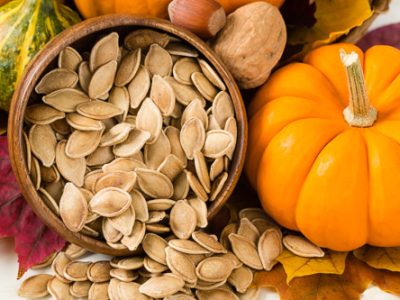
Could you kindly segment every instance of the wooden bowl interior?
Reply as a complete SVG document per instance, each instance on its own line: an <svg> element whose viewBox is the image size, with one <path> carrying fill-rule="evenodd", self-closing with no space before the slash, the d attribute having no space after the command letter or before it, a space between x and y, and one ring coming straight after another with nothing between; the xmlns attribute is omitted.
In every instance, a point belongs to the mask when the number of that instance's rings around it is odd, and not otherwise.
<svg viewBox="0 0 400 300"><path fill-rule="evenodd" d="M47 45L34 59L27 68L23 78L18 85L11 104L8 128L9 136L9 149L12 165L24 197L32 207L36 214L50 227L68 241L79 245L91 251L106 254L117 256L132 254L130 250L117 250L110 247L104 242L80 233L74 233L68 230L60 219L44 204L33 185L25 165L25 161L22 132L26 105L40 101L41 96L35 93L34 88L43 75L57 67L57 58L61 50L68 46L75 48L79 53L89 52L96 41L104 35L116 31L120 36L121 42L127 34L136 29L145 28L150 28L174 35L189 43L203 55L217 71L225 83L233 101L238 125L238 132L237 145L231 165L227 182L215 201L209 207L208 219L212 218L229 198L240 176L244 163L247 141L247 122L245 110L239 90L235 83L234 79L208 46L196 36L187 31L177 27L164 20L139 18L127 15L110 15L84 21L63 32Z"/></svg>

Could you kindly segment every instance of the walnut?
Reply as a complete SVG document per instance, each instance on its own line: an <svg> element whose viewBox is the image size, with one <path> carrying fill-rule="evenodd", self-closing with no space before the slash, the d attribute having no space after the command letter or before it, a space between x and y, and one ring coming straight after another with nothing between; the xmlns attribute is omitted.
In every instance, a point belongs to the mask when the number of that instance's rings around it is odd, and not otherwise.
<svg viewBox="0 0 400 300"><path fill-rule="evenodd" d="M211 42L211 46L224 62L236 80L239 86L244 89L254 88L263 84L269 76L273 68L277 63L281 57L285 46L287 37L285 23L278 9L274 6L265 2L255 2L241 7L229 15L225 26Z"/></svg>

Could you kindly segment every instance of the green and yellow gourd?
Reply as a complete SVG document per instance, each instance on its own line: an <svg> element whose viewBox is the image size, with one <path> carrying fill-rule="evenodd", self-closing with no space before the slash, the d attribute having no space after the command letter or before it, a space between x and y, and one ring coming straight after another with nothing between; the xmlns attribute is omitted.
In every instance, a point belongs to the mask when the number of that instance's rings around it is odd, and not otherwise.
<svg viewBox="0 0 400 300"><path fill-rule="evenodd" d="M14 0L0 7L0 108L7 111L17 82L21 77L26 66L38 51L51 39L66 28L80 21L78 14L60 2L55 0Z"/></svg>

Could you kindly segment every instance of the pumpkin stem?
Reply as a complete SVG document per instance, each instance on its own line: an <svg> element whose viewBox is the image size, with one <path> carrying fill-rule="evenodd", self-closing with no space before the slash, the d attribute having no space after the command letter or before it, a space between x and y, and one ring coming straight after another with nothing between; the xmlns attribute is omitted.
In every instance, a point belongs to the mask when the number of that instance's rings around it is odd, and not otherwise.
<svg viewBox="0 0 400 300"><path fill-rule="evenodd" d="M377 110L370 105L368 97L362 68L358 54L354 51L348 54L342 48L340 51L340 57L346 71L349 93L349 106L344 109L343 114L345 119L350 126L361 127L369 127L373 125L377 118Z"/></svg>

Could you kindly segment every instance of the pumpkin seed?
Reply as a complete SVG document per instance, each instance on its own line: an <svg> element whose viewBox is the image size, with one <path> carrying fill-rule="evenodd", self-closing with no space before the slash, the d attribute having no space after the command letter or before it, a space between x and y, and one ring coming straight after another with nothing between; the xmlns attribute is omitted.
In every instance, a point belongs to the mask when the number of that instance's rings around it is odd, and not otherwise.
<svg viewBox="0 0 400 300"><path fill-rule="evenodd" d="M71 88L75 86L78 81L78 75L74 72L70 70L66 69L59 68L51 71L45 74L36 86L35 91L39 94L48 94L56 90L67 88Z"/></svg>
<svg viewBox="0 0 400 300"><path fill-rule="evenodd" d="M180 252L187 254L210 254L210 251L201 246L197 243L193 241L189 240L173 239L169 241L168 242L168 246Z"/></svg>
<svg viewBox="0 0 400 300"><path fill-rule="evenodd" d="M30 146L32 152L41 162L45 167L50 167L54 163L55 157L55 150L57 142L54 131L52 129L49 125L33 125L30 130L29 134L29 138Z"/></svg>
<svg viewBox="0 0 400 300"><path fill-rule="evenodd" d="M169 233L171 231L170 227L167 226L162 224L147 224L146 226L146 230L149 232L157 234L162 234Z"/></svg>
<svg viewBox="0 0 400 300"><path fill-rule="evenodd" d="M173 90L169 83L159 75L157 74L153 76L151 88L150 93L150 97L158 107L161 112L163 116L170 116L175 108L175 95Z"/></svg>
<svg viewBox="0 0 400 300"><path fill-rule="evenodd" d="M129 258L125 258L118 261L117 267L121 269L128 270L136 270L142 268L144 265L144 261L143 257L131 257Z"/></svg>
<svg viewBox="0 0 400 300"><path fill-rule="evenodd" d="M126 283L128 282L119 282L117 286L117 290L119 298L117 299L124 300L134 299L141 300L152 300L148 297L140 293L139 290L140 285L138 283L132 282Z"/></svg>
<svg viewBox="0 0 400 300"><path fill-rule="evenodd" d="M231 98L227 92L222 91L216 95L215 99L212 105L212 112L218 123L221 128L225 128L226 121L231 117L234 117L234 111Z"/></svg>
<svg viewBox="0 0 400 300"><path fill-rule="evenodd" d="M133 171L137 168L146 168L145 164L140 161L130 158L118 158L108 163L103 165L102 168L103 172L123 171L130 172L128 171Z"/></svg>
<svg viewBox="0 0 400 300"><path fill-rule="evenodd" d="M189 205L192 207L196 214L197 223L197 227L203 228L207 227L208 224L207 215L208 212L206 203L198 198L193 198L188 200Z"/></svg>
<svg viewBox="0 0 400 300"><path fill-rule="evenodd" d="M166 265L161 264L147 256L144 259L144 268L149 272L155 274L159 274L169 269L168 268ZM168 249L168 248L169 247L165 248Z"/></svg>
<svg viewBox="0 0 400 300"><path fill-rule="evenodd" d="M139 292L153 298L163 298L174 294L184 287L185 283L181 278L171 273L166 273L158 277L151 278L139 287Z"/></svg>
<svg viewBox="0 0 400 300"><path fill-rule="evenodd" d="M100 147L111 146L124 142L128 137L130 131L134 129L134 128L131 124L122 122L123 123L119 123L113 127L102 136L100 142Z"/></svg>
<svg viewBox="0 0 400 300"><path fill-rule="evenodd" d="M236 145L237 137L237 125L236 121L233 117L229 117L226 121L224 130L230 133L233 138L233 141L229 149L226 154L229 159L232 159Z"/></svg>
<svg viewBox="0 0 400 300"><path fill-rule="evenodd" d="M198 90L202 96L206 99L210 101L213 101L215 96L217 95L218 91L214 86L207 78L203 73L199 72L195 72L191 74L191 79L194 85Z"/></svg>
<svg viewBox="0 0 400 300"><path fill-rule="evenodd" d="M89 63L86 61L82 61L84 62L80 63L78 71L79 81L81 87L87 94L92 74L90 70Z"/></svg>
<svg viewBox="0 0 400 300"><path fill-rule="evenodd" d="M69 244L65 250L65 253L71 260L76 259L82 256L87 253L87 250L75 244L71 243L72 244Z"/></svg>
<svg viewBox="0 0 400 300"><path fill-rule="evenodd" d="M150 75L146 68L142 66L140 66L136 74L133 79L129 84L128 86L128 90L130 97L130 106L135 109L139 107L142 102L145 98L150 88Z"/></svg>
<svg viewBox="0 0 400 300"><path fill-rule="evenodd" d="M65 278L69 280L77 282L82 281L86 281L88 280L87 275L88 267L92 264L89 262L72 261L66 265L63 273Z"/></svg>
<svg viewBox="0 0 400 300"><path fill-rule="evenodd" d="M227 253L227 250L216 240L210 235L207 234L201 231L194 231L192 235L193 240L195 240L199 245L213 253Z"/></svg>
<svg viewBox="0 0 400 300"><path fill-rule="evenodd" d="M238 228L238 224L236 223L231 223L227 225L226 225L222 231L220 235L220 241L223 246L227 249L231 249L230 244L229 238L228 238L231 233L237 233Z"/></svg>
<svg viewBox="0 0 400 300"><path fill-rule="evenodd" d="M133 207L131 206L128 210L118 216L110 218L109 219L109 220L113 227L123 234L124 235L129 235L132 233L134 224L135 222L135 211Z"/></svg>
<svg viewBox="0 0 400 300"><path fill-rule="evenodd" d="M85 224L88 212L88 206L87 201L78 187L77 187L72 183L68 182L64 187L64 191L60 200L60 215L65 225L70 231L74 232L78 232L82 229Z"/></svg>
<svg viewBox="0 0 400 300"><path fill-rule="evenodd" d="M200 72L201 70L199 65L195 59L191 58L184 57L184 58L179 59L175 64L173 68L173 75L175 79L179 82L183 84L190 85L192 84L191 75L195 72Z"/></svg>
<svg viewBox="0 0 400 300"><path fill-rule="evenodd" d="M97 261L99 262L92 263L88 269L87 272L87 276L91 282L96 283L100 283L109 281L111 279L110 274L111 266L109 262L110 261Z"/></svg>
<svg viewBox="0 0 400 300"><path fill-rule="evenodd" d="M120 115L116 117L119 122L125 122L127 115L129 111L130 102L130 98L128 90L124 87L114 87L111 91L110 93L109 102L110 103L119 108L124 112Z"/></svg>
<svg viewBox="0 0 400 300"><path fill-rule="evenodd" d="M78 105L89 102L89 97L83 92L76 89L70 88L63 89L57 90L43 97L42 99L44 103L62 112L67 112L71 113L76 111Z"/></svg>
<svg viewBox="0 0 400 300"><path fill-rule="evenodd" d="M101 140L103 131L85 131L75 130L69 137L66 146L65 150L65 154L72 159L77 158L82 158L93 153L98 147Z"/></svg>
<svg viewBox="0 0 400 300"><path fill-rule="evenodd" d="M173 195L174 189L172 184L168 177L161 173L156 171L141 168L137 168L136 171L138 178L138 183L141 190L148 195L154 198L169 198Z"/></svg>
<svg viewBox="0 0 400 300"><path fill-rule="evenodd" d="M228 260L232 263L234 269L237 269L243 266L243 263L235 256L233 252L228 251L227 253L218 255L218 256Z"/></svg>
<svg viewBox="0 0 400 300"><path fill-rule="evenodd" d="M107 300L109 299L108 294L108 289L109 283L107 282L103 282L101 283L93 283L89 290L88 296L88 300Z"/></svg>
<svg viewBox="0 0 400 300"><path fill-rule="evenodd" d="M209 130L206 134L203 151L204 156L215 159L223 156L227 154L228 150L230 150L232 146L234 141L232 135L228 132L224 130Z"/></svg>
<svg viewBox="0 0 400 300"><path fill-rule="evenodd" d="M300 236L292 235L288 235L283 238L283 244L288 250L297 255L303 257L323 257L325 254L323 250L322 249L305 238Z"/></svg>
<svg viewBox="0 0 400 300"><path fill-rule="evenodd" d="M135 251L139 246L142 242L145 235L146 228L145 224L139 221L136 221L133 228L131 235L127 235L125 236L121 239L121 243L127 247L130 251Z"/></svg>
<svg viewBox="0 0 400 300"><path fill-rule="evenodd" d="M149 214L149 218L146 222L146 224L152 224L161 222L162 220L166 218L167 215L166 215L165 211L151 211Z"/></svg>
<svg viewBox="0 0 400 300"><path fill-rule="evenodd" d="M202 185L195 175L191 172L187 171L185 171L187 174L187 179L190 187L196 195L197 197L203 201L207 201L208 200L208 196Z"/></svg>
<svg viewBox="0 0 400 300"><path fill-rule="evenodd" d="M157 169L160 165L170 153L171 151L171 146L169 142L169 140L163 131L161 131L157 139L153 144L149 144L144 147L144 159L147 166L148 167L153 169Z"/></svg>
<svg viewBox="0 0 400 300"><path fill-rule="evenodd" d="M162 118L160 110L150 98L146 98L140 108L137 114L136 125L137 129L149 132L151 136L147 143L150 144L154 143L160 135L162 128Z"/></svg>
<svg viewBox="0 0 400 300"><path fill-rule="evenodd" d="M57 277L54 277L48 281L47 288L48 292L54 299L59 300L74 300L73 296L69 293L69 284L62 281Z"/></svg>
<svg viewBox="0 0 400 300"><path fill-rule="evenodd" d="M231 233L228 237L231 243L232 250L234 254L238 257L241 262L253 269L258 270L262 270L263 266L255 245L251 242L245 238L240 235L233 233ZM260 237L259 244L262 240Z"/></svg>
<svg viewBox="0 0 400 300"><path fill-rule="evenodd" d="M217 300L221 299L228 300L239 300L238 296L237 296L231 291L227 289L223 288L214 288L216 289L206 290L198 290L196 291L196 295L199 300Z"/></svg>
<svg viewBox="0 0 400 300"><path fill-rule="evenodd" d="M204 144L206 135L204 127L202 121L197 118L191 118L184 124L181 130L180 135L180 142L183 149L188 159L193 159L194 153L202 149Z"/></svg>
<svg viewBox="0 0 400 300"><path fill-rule="evenodd" d="M261 218L266 219L267 217L263 209L259 208L245 208L241 210L240 210L238 214L239 218L246 218L250 220L251 221L257 218Z"/></svg>
<svg viewBox="0 0 400 300"><path fill-rule="evenodd" d="M191 283L196 283L197 279L196 272L196 268L193 262L184 254L173 249L173 248L168 247L165 249L166 257L166 261L169 268L174 274L181 278L185 281Z"/></svg>
<svg viewBox="0 0 400 300"><path fill-rule="evenodd" d="M168 245L166 241L161 237L153 233L147 233L144 238L142 242L143 249L146 254L152 259L161 264L167 265L166 264L166 258L165 249Z"/></svg>
<svg viewBox="0 0 400 300"><path fill-rule="evenodd" d="M54 164L50 167L45 167L41 165L40 168L41 178L43 182L49 183L54 182L60 180L60 176L61 177L57 169Z"/></svg>
<svg viewBox="0 0 400 300"><path fill-rule="evenodd" d="M191 235L194 231L196 227L197 223L197 217L196 213L192 207L188 204L187 200L178 200L175 204L171 210L170 217L170 222L169 224L171 229L175 236L181 239L189 239Z"/></svg>
<svg viewBox="0 0 400 300"><path fill-rule="evenodd" d="M146 143L151 137L151 133L146 131L137 129L133 129L129 134L127 139L123 142L114 146L113 151L116 156L127 158L136 154L141 150Z"/></svg>
<svg viewBox="0 0 400 300"><path fill-rule="evenodd" d="M31 162L31 170L30 177L33 185L36 190L39 190L41 185L41 180L40 165L38 161L35 157L32 157Z"/></svg>
<svg viewBox="0 0 400 300"><path fill-rule="evenodd" d="M95 191L95 184L98 178L100 178L105 173L101 172L103 171L99 169L90 172L85 175L84 180L84 188L89 190L93 192Z"/></svg>
<svg viewBox="0 0 400 300"><path fill-rule="evenodd" d="M165 211L171 209L175 203L175 201L170 199L155 199L147 201L147 206L149 211Z"/></svg>
<svg viewBox="0 0 400 300"><path fill-rule="evenodd" d="M246 238L250 241L256 245L260 236L260 234L258 230L253 224L253 223L246 218L241 218L240 221L239 226L237 230L237 234L242 236Z"/></svg>
<svg viewBox="0 0 400 300"><path fill-rule="evenodd" d="M66 255L64 252L59 252L52 264L52 270L55 274L58 280L59 280L65 283L70 283L70 281L65 278L64 275L64 270L65 268L71 261Z"/></svg>
<svg viewBox="0 0 400 300"><path fill-rule="evenodd" d="M207 164L205 160L204 156L200 151L196 151L194 154L194 162L197 176L200 182L207 193L211 192L210 191L210 178L209 176Z"/></svg>
<svg viewBox="0 0 400 300"><path fill-rule="evenodd" d="M107 243L111 248L119 250L124 250L129 249L126 246L121 243L112 243L107 241Z"/></svg>
<svg viewBox="0 0 400 300"><path fill-rule="evenodd" d="M112 87L114 82L117 69L117 61L113 60L99 67L93 74L90 81L88 89L88 94L91 99L95 99L99 98L103 95L108 93Z"/></svg>
<svg viewBox="0 0 400 300"><path fill-rule="evenodd" d="M177 42L171 42L165 47L168 52L172 55L188 57L198 57L198 53L196 50L189 46L185 44Z"/></svg>
<svg viewBox="0 0 400 300"><path fill-rule="evenodd" d="M186 172L182 172L174 181L173 185L174 191L173 197L177 200L186 198L189 192L189 188L190 188Z"/></svg>
<svg viewBox="0 0 400 300"><path fill-rule="evenodd" d="M272 221L268 220L264 218L256 218L251 221L256 228L257 228L260 233L262 233L267 230L272 228L276 228L280 233L282 235L280 230L278 226Z"/></svg>
<svg viewBox="0 0 400 300"><path fill-rule="evenodd" d="M145 58L144 65L151 75L159 75L163 77L171 75L173 63L172 59L169 53L163 48L157 44L153 44L149 46L149 50Z"/></svg>
<svg viewBox="0 0 400 300"><path fill-rule="evenodd" d="M216 289L217 288L225 286L226 282L226 280L220 282L214 283L207 282L199 279L198 280L195 286L196 292L199 291L211 291ZM222 298L220 299L224 299L226 298ZM207 299L209 298L204 298Z"/></svg>
<svg viewBox="0 0 400 300"><path fill-rule="evenodd" d="M227 90L226 89L226 87L224 83L218 75L216 71L203 59L198 59L198 62L201 68L201 70L205 76L214 86L223 91Z"/></svg>
<svg viewBox="0 0 400 300"><path fill-rule="evenodd" d="M171 154L175 155L182 163L185 168L187 164L187 159L184 151L182 148L180 141L180 130L172 126L169 126L165 128L165 134L168 138L170 143L171 149Z"/></svg>
<svg viewBox="0 0 400 300"><path fill-rule="evenodd" d="M110 162L114 159L114 153L113 155L112 147L99 147L92 153L86 158L87 165L90 167L91 166L98 166L106 164Z"/></svg>
<svg viewBox="0 0 400 300"><path fill-rule="evenodd" d="M251 284L253 280L253 272L248 267L244 266L234 270L233 271L230 276L229 275L228 282L234 287L235 287L236 291L240 293L245 293Z"/></svg>
<svg viewBox="0 0 400 300"><path fill-rule="evenodd" d="M210 168L210 174L209 176L211 181L214 181L224 170L224 161L223 157L218 157L220 158L215 159L211 165Z"/></svg>
<svg viewBox="0 0 400 300"><path fill-rule="evenodd" d="M148 221L149 217L148 204L143 196L140 192L136 190L132 190L130 193L132 200L132 205L136 213L136 220L138 220L142 222L144 222Z"/></svg>
<svg viewBox="0 0 400 300"><path fill-rule="evenodd" d="M166 77L165 80L170 84L174 91L175 92L176 100L182 104L186 106L193 100L196 99L200 99L200 100L204 99L202 95L195 89L191 86L185 85L178 82L172 77Z"/></svg>
<svg viewBox="0 0 400 300"><path fill-rule="evenodd" d="M50 106L43 104L33 104L35 105L28 106L25 113L25 119L30 122L34 124L43 125L47 125L57 120L62 119L65 117L65 113L57 110Z"/></svg>
<svg viewBox="0 0 400 300"><path fill-rule="evenodd" d="M86 163L84 158L73 159L67 156L65 152L66 145L66 141L65 140L58 142L56 149L56 164L58 169L60 173L66 180L70 181L79 187L83 187L84 178L86 170Z"/></svg>
<svg viewBox="0 0 400 300"><path fill-rule="evenodd" d="M165 175L172 181L182 172L184 167L182 161L176 156L172 154L167 155L164 160L157 169L157 171Z"/></svg>
<svg viewBox="0 0 400 300"><path fill-rule="evenodd" d="M218 256L214 256L205 259L198 264L196 268L196 274L199 279L209 282L214 283L224 281L226 281L230 275L233 269L233 263L226 259Z"/></svg>
<svg viewBox="0 0 400 300"><path fill-rule="evenodd" d="M77 113L71 113L66 115L66 122L73 128L77 130L84 131L103 131L105 127L103 123L100 121L85 117Z"/></svg>
<svg viewBox="0 0 400 300"><path fill-rule="evenodd" d="M116 61L118 57L119 53L119 44L118 46L119 37L116 32L112 32L106 36L101 39L94 45L90 54L90 69L92 73L101 66L105 65L111 61Z"/></svg>
<svg viewBox="0 0 400 300"><path fill-rule="evenodd" d="M219 125L217 120L216 119L213 114L209 114L208 117L208 130L218 130L222 129Z"/></svg>
<svg viewBox="0 0 400 300"><path fill-rule="evenodd" d="M79 298L87 298L89 293L90 288L92 284L90 281L85 281L81 282L75 282L71 285L69 290L71 295L74 297Z"/></svg>
<svg viewBox="0 0 400 300"><path fill-rule="evenodd" d="M82 60L82 59L81 55L73 48L71 47L67 47L61 51L58 58L58 67L61 68L73 71L76 71L78 67Z"/></svg>
<svg viewBox="0 0 400 300"><path fill-rule="evenodd" d="M170 40L169 36L167 34L148 29L140 29L132 32L128 34L125 38L124 43L125 47L130 50L134 50L138 48L145 49L149 47L153 44L157 44L162 47L166 47Z"/></svg>
<svg viewBox="0 0 400 300"><path fill-rule="evenodd" d="M121 62L116 75L115 80L115 84L117 87L121 87L126 85L127 84L132 80L139 68L141 59L141 49L139 48L129 53L122 58Z"/></svg>
<svg viewBox="0 0 400 300"><path fill-rule="evenodd" d="M182 126L191 118L196 118L202 121L204 128L207 129L208 127L208 117L206 112L204 109L202 100L197 99L192 100L185 109L183 113L181 118L181 122Z"/></svg>
<svg viewBox="0 0 400 300"><path fill-rule="evenodd" d="M44 297L48 295L47 287L48 283L53 277L53 276L45 274L40 274L38 275L32 276L23 281L18 291L18 294L20 297L29 298L31 299Z"/></svg>
<svg viewBox="0 0 400 300"><path fill-rule="evenodd" d="M92 101L85 103L83 103L77 106L77 112L82 115L96 120L103 120L107 119L123 114L123 111L118 107L110 103L96 100L97 101Z"/></svg>
<svg viewBox="0 0 400 300"><path fill-rule="evenodd" d="M131 199L130 195L126 192L118 188L113 187L109 187L102 190L95 194L95 195L92 199L89 204L90 210L102 216L107 217L114 217L119 215L128 210L131 204Z"/></svg>
<svg viewBox="0 0 400 300"><path fill-rule="evenodd" d="M104 237L106 241L112 243L116 243L120 241L123 236L121 232L118 231L111 223L109 218L103 218L102 223L102 232Z"/></svg>
<svg viewBox="0 0 400 300"><path fill-rule="evenodd" d="M117 269L111 269L110 272L110 276L124 282L130 282L138 278L138 274L134 272L129 270Z"/></svg>

